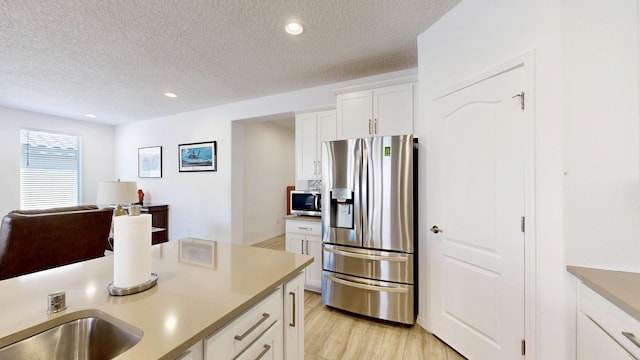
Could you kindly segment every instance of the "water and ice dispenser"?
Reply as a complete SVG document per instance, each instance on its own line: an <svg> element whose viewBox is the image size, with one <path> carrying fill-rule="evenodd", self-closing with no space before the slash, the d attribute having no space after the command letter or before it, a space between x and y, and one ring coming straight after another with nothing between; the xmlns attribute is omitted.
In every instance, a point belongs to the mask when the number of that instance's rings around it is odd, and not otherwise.
<svg viewBox="0 0 640 360"><path fill-rule="evenodd" d="M340 228L353 229L354 221L354 214L353 191L347 188L331 188L330 211L331 227Z"/></svg>

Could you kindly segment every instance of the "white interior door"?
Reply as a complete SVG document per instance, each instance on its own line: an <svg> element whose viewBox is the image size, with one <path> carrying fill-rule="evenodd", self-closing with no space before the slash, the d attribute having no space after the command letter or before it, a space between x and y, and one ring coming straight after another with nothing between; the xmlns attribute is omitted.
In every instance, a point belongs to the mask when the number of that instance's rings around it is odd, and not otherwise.
<svg viewBox="0 0 640 360"><path fill-rule="evenodd" d="M430 273L431 330L439 337L469 359L513 359L521 357L521 342L524 338L525 300L524 232L522 221L525 209L525 174L527 142L526 110L522 109L524 95L520 95L527 87L527 74L525 65L515 68L478 82L435 100L432 107L433 117L430 127L430 206Z"/></svg>

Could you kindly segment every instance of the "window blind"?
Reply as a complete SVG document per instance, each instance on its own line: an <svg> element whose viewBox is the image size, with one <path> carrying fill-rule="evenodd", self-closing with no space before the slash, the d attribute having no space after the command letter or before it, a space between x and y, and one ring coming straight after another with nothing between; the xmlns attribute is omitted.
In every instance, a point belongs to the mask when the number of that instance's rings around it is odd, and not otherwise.
<svg viewBox="0 0 640 360"><path fill-rule="evenodd" d="M76 136L22 129L20 134L21 152L20 193L21 203L20 207L25 210L78 205L80 201L80 138Z"/></svg>

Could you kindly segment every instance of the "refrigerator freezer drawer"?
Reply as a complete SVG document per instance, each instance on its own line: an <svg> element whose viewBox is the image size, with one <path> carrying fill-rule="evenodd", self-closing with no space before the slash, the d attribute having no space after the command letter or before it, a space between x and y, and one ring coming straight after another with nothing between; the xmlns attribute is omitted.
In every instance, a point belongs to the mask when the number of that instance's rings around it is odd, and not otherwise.
<svg viewBox="0 0 640 360"><path fill-rule="evenodd" d="M372 279L402 283L413 284L414 282L413 271L414 267L413 262L413 254L407 254L343 247L334 245L324 244L323 253L323 269L334 272Z"/></svg>
<svg viewBox="0 0 640 360"><path fill-rule="evenodd" d="M323 271L322 286L322 300L323 304L351 312L386 320L413 325L415 320L414 309L414 289L412 285L397 284L364 279Z"/></svg>

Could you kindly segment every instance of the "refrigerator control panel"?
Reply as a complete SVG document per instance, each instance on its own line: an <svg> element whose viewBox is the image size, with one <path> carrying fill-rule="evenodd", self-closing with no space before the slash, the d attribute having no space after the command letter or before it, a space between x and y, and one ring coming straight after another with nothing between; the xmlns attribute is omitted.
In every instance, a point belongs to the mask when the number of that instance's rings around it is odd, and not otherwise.
<svg viewBox="0 0 640 360"><path fill-rule="evenodd" d="M352 196L353 193L351 189L345 188L334 188L332 189L331 190L331 197L332 199L341 200L351 200L353 195Z"/></svg>

